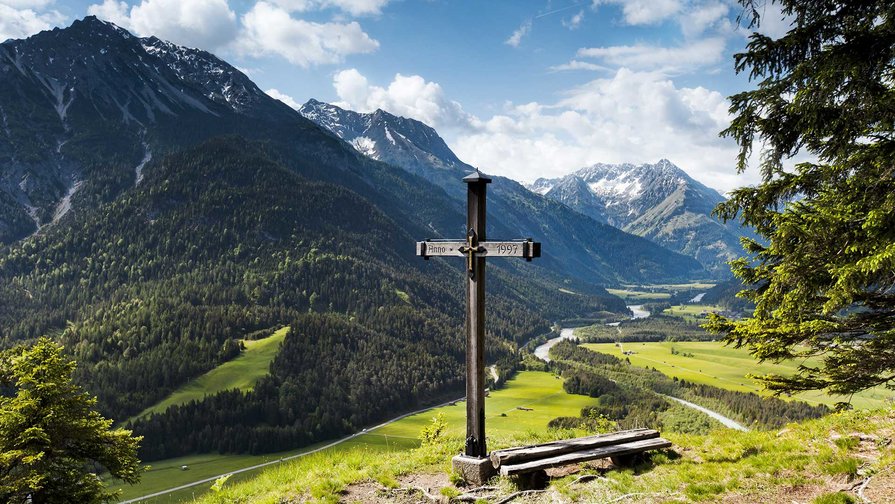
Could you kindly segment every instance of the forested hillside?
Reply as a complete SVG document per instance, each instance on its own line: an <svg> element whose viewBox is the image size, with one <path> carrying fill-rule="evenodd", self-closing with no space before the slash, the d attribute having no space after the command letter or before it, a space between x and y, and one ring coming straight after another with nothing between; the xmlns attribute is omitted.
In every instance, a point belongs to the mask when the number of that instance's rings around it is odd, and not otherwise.
<svg viewBox="0 0 895 504"><path fill-rule="evenodd" d="M284 439L253 442L244 432L229 446L216 435L214 444L190 443L180 436L202 436L204 425L250 430L253 424L290 427L288 442L300 443L357 428L384 415L459 388L463 362L462 315L462 272L442 261L423 261L413 256L412 239L379 210L350 190L305 179L276 163L263 145L228 136L162 159L150 169L141 185L116 201L72 217L69 227L57 227L7 250L0 260L0 333L6 342L29 339L41 334L57 334L80 363L77 378L99 397L102 410L114 418L125 419L169 394L177 385L235 356L240 351L236 340L250 332L288 323L293 328L272 368L273 376L245 401L240 394L223 394L209 402L218 419L183 423L183 411L138 427L150 433L147 455L181 453L188 449L251 450L282 448ZM524 285L495 265L489 278L490 359L500 359L526 340L549 329L549 319L622 308L621 302ZM158 440L166 435L174 448L168 453ZM367 400L346 400L349 392ZM265 416L251 413L262 406Z"/></svg>

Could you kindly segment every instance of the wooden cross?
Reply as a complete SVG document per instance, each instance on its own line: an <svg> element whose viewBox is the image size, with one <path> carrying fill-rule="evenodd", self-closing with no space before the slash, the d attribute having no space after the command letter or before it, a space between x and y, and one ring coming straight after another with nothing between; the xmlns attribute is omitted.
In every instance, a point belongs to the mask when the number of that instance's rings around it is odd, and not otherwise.
<svg viewBox="0 0 895 504"><path fill-rule="evenodd" d="M466 364L467 376L466 398L467 412L467 432L465 454L471 457L486 458L484 394L485 372L484 359L485 259L489 257L522 257L529 261L540 256L540 244L529 239L510 241L486 241L486 186L492 180L477 171L463 178L468 187L468 200L467 235L465 240L429 240L417 243L417 255L427 259L437 256L465 257L467 265L467 315L466 322L467 344Z"/></svg>

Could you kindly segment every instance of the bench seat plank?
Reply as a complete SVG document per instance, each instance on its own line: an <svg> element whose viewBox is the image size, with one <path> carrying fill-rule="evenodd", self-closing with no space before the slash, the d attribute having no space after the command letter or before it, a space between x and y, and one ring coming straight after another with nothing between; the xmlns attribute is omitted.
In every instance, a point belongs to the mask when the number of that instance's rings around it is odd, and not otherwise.
<svg viewBox="0 0 895 504"><path fill-rule="evenodd" d="M552 468L597 459L635 454L650 450L668 448L672 446L670 442L662 438L650 438L619 444L586 449L538 460L514 464L504 464L500 466L499 471L501 475L508 476Z"/></svg>
<svg viewBox="0 0 895 504"><path fill-rule="evenodd" d="M509 464L518 464L524 462L542 459L593 448L655 438L661 436L657 430L649 429L633 429L629 430L578 438L556 441L542 444L492 451L490 456L493 466L497 468Z"/></svg>

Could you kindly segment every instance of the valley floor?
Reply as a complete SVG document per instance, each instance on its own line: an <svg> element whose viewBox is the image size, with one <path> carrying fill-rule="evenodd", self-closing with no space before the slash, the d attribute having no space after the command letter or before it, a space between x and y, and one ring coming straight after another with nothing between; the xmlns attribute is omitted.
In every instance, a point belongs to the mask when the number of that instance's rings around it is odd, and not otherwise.
<svg viewBox="0 0 895 504"><path fill-rule="evenodd" d="M720 342L679 342L622 343L618 345L613 343L583 344L585 348L629 360L634 365L654 368L668 376L736 391L766 394L760 383L748 378L746 374L790 374L796 371L799 362L774 363L770 362L758 363L746 350L726 346ZM831 406L840 401L850 401L855 408L878 408L893 404L895 392L880 386L851 396L832 396L819 391L803 392L792 397L813 404L825 404Z"/></svg>

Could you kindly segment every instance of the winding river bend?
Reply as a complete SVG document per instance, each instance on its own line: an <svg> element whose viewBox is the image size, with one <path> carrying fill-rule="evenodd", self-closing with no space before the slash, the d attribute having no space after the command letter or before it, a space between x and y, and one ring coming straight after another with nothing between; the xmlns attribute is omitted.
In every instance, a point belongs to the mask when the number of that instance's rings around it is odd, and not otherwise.
<svg viewBox="0 0 895 504"><path fill-rule="evenodd" d="M559 336L549 340L535 349L535 356L546 362L550 362L549 352L551 348L563 340L574 338L574 328L562 328ZM633 313L632 319L649 318L650 312L643 309L643 305L628 305L627 307ZM618 322L606 325L617 326Z"/></svg>
<svg viewBox="0 0 895 504"><path fill-rule="evenodd" d="M709 409L698 405L691 402L670 396L663 396L669 399L675 401L683 405L701 412L718 421L728 428L744 431L748 431L749 429L736 421ZM535 349L535 356L546 362L550 362L549 352L552 347L564 340L574 338L574 328L565 328L560 331L560 336L549 340ZM650 312L643 309L643 305L627 305L633 314L632 319L640 319L650 317ZM618 326L618 322L607 324L613 326Z"/></svg>

